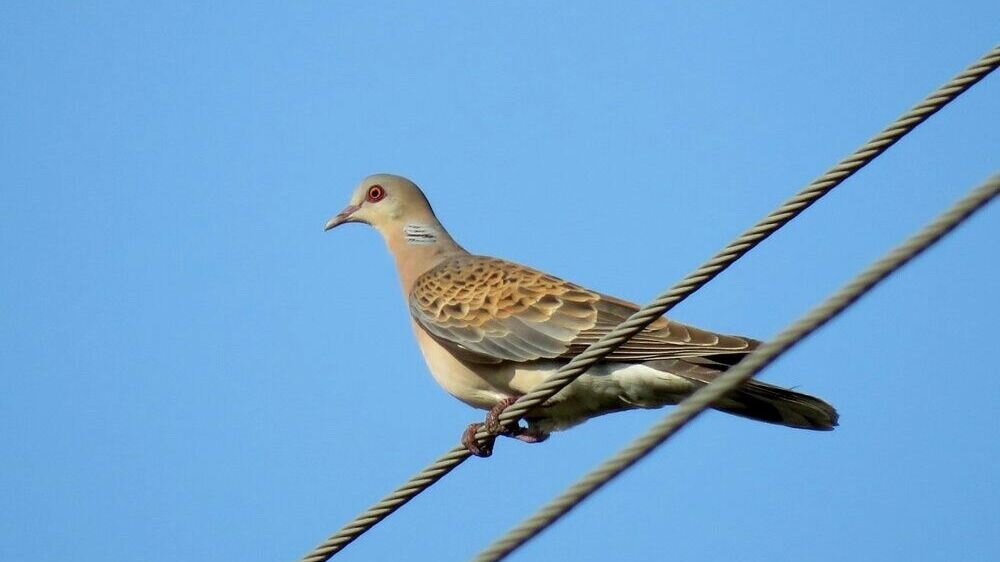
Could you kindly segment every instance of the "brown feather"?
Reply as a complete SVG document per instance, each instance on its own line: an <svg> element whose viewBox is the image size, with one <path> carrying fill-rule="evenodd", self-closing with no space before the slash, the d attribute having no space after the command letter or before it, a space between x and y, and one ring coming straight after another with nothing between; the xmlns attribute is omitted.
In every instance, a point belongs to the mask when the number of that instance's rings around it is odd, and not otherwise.
<svg viewBox="0 0 1000 562"><path fill-rule="evenodd" d="M568 359L580 353L638 310L636 304L588 290L564 280L524 266L495 258L465 255L447 260L417 278L409 298L411 313L415 320L439 342L459 355L481 362L513 361L522 362L544 359ZM758 345L756 340L714 333L661 318L605 358L605 362L638 362L683 358L707 358L712 363L729 366ZM720 360L711 361L717 354Z"/></svg>

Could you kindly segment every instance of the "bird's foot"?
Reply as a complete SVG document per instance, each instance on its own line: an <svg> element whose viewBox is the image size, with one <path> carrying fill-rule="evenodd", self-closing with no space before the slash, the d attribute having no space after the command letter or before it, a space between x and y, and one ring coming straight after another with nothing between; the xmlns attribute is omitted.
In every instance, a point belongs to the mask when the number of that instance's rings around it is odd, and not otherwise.
<svg viewBox="0 0 1000 562"><path fill-rule="evenodd" d="M481 443L476 439L476 435L479 429L485 425L482 423L472 423L467 427L462 436L461 442L469 451L472 455L485 458L492 455L493 447L496 439L496 435L491 435Z"/></svg>
<svg viewBox="0 0 1000 562"><path fill-rule="evenodd" d="M517 431L509 435L509 436L526 443L540 443L548 439L550 435L549 433L536 428L521 428L519 427Z"/></svg>
<svg viewBox="0 0 1000 562"><path fill-rule="evenodd" d="M474 423L469 425L464 432L461 441L471 454L480 457L488 457L492 455L493 446L498 435L511 435L516 429L501 425L499 418L503 411L517 400L516 396L502 399L489 410L483 423ZM481 442L475 437L480 428L484 428L491 436Z"/></svg>
<svg viewBox="0 0 1000 562"><path fill-rule="evenodd" d="M517 439L526 443L539 443L549 438L549 433L536 428L522 427L516 423L509 425L505 425L500 422L500 417L504 410L516 401L518 397L509 397L500 401L489 410L483 423L474 423L469 425L463 434L461 442L474 456L487 457L491 456L496 437L501 435ZM480 428L484 429L491 435L480 443L475 437Z"/></svg>
<svg viewBox="0 0 1000 562"><path fill-rule="evenodd" d="M501 400L489 410L484 421L484 426L486 430L495 435L511 435L519 429L516 422L510 426L504 426L500 421L500 417L505 409L517 401L518 397L509 397Z"/></svg>

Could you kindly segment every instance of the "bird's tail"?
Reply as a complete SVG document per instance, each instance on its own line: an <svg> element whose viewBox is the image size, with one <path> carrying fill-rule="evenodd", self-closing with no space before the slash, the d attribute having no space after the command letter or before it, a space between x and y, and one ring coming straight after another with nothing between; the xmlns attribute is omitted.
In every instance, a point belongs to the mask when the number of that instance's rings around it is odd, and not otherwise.
<svg viewBox="0 0 1000 562"><path fill-rule="evenodd" d="M717 410L751 419L798 428L814 430L832 430L837 424L838 414L834 407L819 398L757 381L751 380L727 396L719 403L713 406Z"/></svg>
<svg viewBox="0 0 1000 562"><path fill-rule="evenodd" d="M834 407L819 398L751 379L716 403L712 408L731 414L755 420L797 428L816 430L831 430L838 425L838 414ZM726 357L712 356L713 366L698 363L690 359L659 360L645 363L656 370L686 379L697 386L709 384L722 375L725 370L738 362L742 356L734 354ZM696 358L697 361L705 362L707 358Z"/></svg>

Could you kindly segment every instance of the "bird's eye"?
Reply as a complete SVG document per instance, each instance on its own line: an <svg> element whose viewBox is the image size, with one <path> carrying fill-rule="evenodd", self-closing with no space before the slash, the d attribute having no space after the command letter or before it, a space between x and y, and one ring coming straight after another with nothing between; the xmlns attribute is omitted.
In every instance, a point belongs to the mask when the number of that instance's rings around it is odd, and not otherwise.
<svg viewBox="0 0 1000 562"><path fill-rule="evenodd" d="M385 191L383 187L379 185L373 185L368 189L367 196L367 201L374 203L379 201L385 197Z"/></svg>

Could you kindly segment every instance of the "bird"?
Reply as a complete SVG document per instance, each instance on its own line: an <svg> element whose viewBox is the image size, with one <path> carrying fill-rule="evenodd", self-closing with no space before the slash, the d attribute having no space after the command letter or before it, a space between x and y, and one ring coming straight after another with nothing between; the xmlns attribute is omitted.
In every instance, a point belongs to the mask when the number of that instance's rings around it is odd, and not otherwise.
<svg viewBox="0 0 1000 562"><path fill-rule="evenodd" d="M472 254L456 242L437 217L423 191L411 180L397 175L377 174L364 178L353 191L347 206L324 224L327 231L348 223L367 223L381 234L395 263L416 341L431 375L445 391L470 406L487 411L485 422L468 425L461 440L472 455L490 456L497 433L531 443L544 441L552 432L568 429L596 416L628 410L657 408L676 404L721 375L760 345L759 341L746 337L711 332L661 316L541 405L524 415L525 425L499 426L499 413L639 309L638 305L582 286L525 265L493 257ZM809 430L831 430L838 425L838 411L820 398L752 379L712 406L717 410L758 421ZM485 424L493 440L476 441L475 434Z"/></svg>

